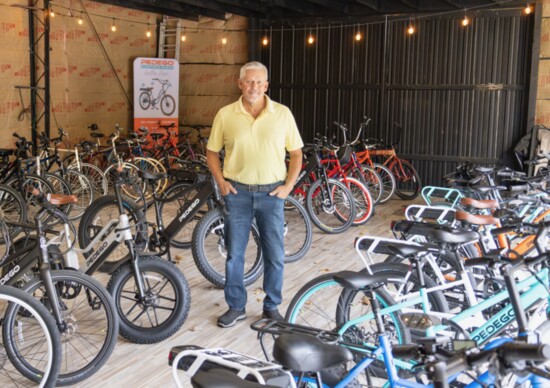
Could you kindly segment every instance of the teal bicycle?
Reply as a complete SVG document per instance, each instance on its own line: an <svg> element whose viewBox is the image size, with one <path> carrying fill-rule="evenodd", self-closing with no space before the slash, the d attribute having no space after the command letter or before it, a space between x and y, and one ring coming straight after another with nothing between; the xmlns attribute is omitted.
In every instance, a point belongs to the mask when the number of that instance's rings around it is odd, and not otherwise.
<svg viewBox="0 0 550 388"><path fill-rule="evenodd" d="M433 298L430 303L430 294L437 293L450 285L438 285L426 287L425 278L422 274L422 266L418 265L416 275L421 288L416 292L404 295L396 294L400 286L409 281L385 263L370 266L375 274L384 276L387 281L386 287L376 291L376 297L381 306L380 314L390 343L395 344L409 343L411 336L410 327L414 327L413 334L420 336L447 335L462 335L475 340L480 345L503 334L513 335L516 318L511 304L506 302L509 298L507 288L457 314L432 310ZM328 330L335 330L348 342L369 346L376 349L378 333L371 304L362 291L345 288L335 280L333 274L326 274L311 281L302 288L291 301L285 317L288 322ZM550 281L547 256L543 255L539 261L528 266L531 275L518 282L519 301L529 317L527 328L540 332L543 337L550 337L550 323L547 319ZM393 253L405 256L418 256L427 251L427 247L416 243L393 247ZM386 373L379 355L379 361L372 364L367 371L367 376L385 377ZM414 372L414 364L396 360L395 364L401 376L411 376ZM541 252L546 251L542 245L550 228L550 223L541 224L536 241ZM469 265L486 266L489 261L473 259L465 262ZM356 249L362 248L362 238L356 241ZM399 302L396 302L394 296L398 296Z"/></svg>

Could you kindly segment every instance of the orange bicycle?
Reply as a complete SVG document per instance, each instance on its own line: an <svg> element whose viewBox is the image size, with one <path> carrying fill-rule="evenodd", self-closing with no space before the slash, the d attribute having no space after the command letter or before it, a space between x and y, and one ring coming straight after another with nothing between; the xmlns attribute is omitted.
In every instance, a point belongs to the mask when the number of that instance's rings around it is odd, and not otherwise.
<svg viewBox="0 0 550 388"><path fill-rule="evenodd" d="M397 125L397 139L390 145L386 144L381 140L366 139L365 143L368 148L366 151L370 157L379 158L383 160L382 165L387 167L393 175L396 182L395 193L402 199L407 200L411 200L415 198L419 195L421 188L421 181L418 173L409 161L399 158L395 150L400 140L401 127ZM359 158L360 153L357 154Z"/></svg>

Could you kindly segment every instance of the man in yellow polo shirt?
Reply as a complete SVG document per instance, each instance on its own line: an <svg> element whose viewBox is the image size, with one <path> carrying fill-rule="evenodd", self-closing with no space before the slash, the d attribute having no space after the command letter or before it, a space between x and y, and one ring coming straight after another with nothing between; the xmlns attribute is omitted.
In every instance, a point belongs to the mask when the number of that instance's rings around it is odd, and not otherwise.
<svg viewBox="0 0 550 388"><path fill-rule="evenodd" d="M217 319L219 327L229 327L246 317L247 292L244 286L244 255L254 218L259 230L264 263L264 288L265 294L262 317L283 320L277 309L282 300L282 292L284 261L284 199L290 194L301 169L303 143L293 116L287 107L271 100L265 94L268 87L268 69L260 62L250 62L241 67L238 84L243 94L239 100L220 109L214 120L207 147L207 162L224 198L226 207L225 222L225 239L227 251L225 297L229 310ZM221 148L225 148L225 156L222 170L219 155ZM291 155L287 174L285 160L286 151Z"/></svg>

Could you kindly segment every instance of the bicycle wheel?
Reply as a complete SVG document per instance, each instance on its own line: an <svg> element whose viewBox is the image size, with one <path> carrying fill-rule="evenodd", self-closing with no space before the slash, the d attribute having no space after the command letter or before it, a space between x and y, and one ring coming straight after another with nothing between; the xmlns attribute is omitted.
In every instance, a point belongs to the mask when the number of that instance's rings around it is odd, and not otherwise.
<svg viewBox="0 0 550 388"><path fill-rule="evenodd" d="M285 263L294 262L302 258L308 251L312 243L312 228L310 220L305 209L298 200L291 196L288 196L285 201L284 208L284 237Z"/></svg>
<svg viewBox="0 0 550 388"><path fill-rule="evenodd" d="M380 203L386 203L392 197L395 192L396 188L396 183L395 178L390 170L385 166L380 164L374 163L373 167L380 177L383 188L383 192L379 200Z"/></svg>
<svg viewBox="0 0 550 388"><path fill-rule="evenodd" d="M22 196L13 188L7 185L0 184L0 220L10 222L25 222L27 218L27 206ZM10 238L14 238L22 229L12 226L8 226ZM5 244L4 235L0 240L0 244Z"/></svg>
<svg viewBox="0 0 550 388"><path fill-rule="evenodd" d="M151 104L151 98L150 94L146 92L142 92L139 97L139 104L142 110L148 110Z"/></svg>
<svg viewBox="0 0 550 388"><path fill-rule="evenodd" d="M342 233L352 225L355 218L355 202L349 189L342 183L333 179L329 179L326 183L318 178L310 187L306 195L306 208L313 223L324 232L331 234Z"/></svg>
<svg viewBox="0 0 550 388"><path fill-rule="evenodd" d="M72 270L57 270L51 272L52 281L58 297L63 326L60 330L62 345L62 353L63 361L57 383L60 386L75 384L89 377L95 373L103 366L110 356L116 343L119 324L113 300L102 285L96 280L87 275ZM51 303L42 280L35 280L25 285L24 290L42 302L48 310L52 311ZM27 370L29 374L37 373L30 365L21 363L21 368ZM20 313L11 315L12 320L17 317ZM11 325L15 325L13 321L8 321Z"/></svg>
<svg viewBox="0 0 550 388"><path fill-rule="evenodd" d="M113 194L109 196L105 196L94 201L84 213L80 221L78 232L78 239L80 247L84 248L89 246L92 241L111 220L115 220L119 218L119 212L117 200ZM143 223L139 222L143 217L143 209L129 198L123 197L123 208L129 219L129 224L132 229L132 235L144 233L147 231L146 227ZM126 244L120 242L110 254L107 260L100 266L99 270L103 272L109 272L125 259L129 253ZM98 245L108 237L111 233L106 233L98 243ZM88 258L94 251L83 253L84 257ZM111 229L115 228L114 224Z"/></svg>
<svg viewBox="0 0 550 388"><path fill-rule="evenodd" d="M415 198L419 195L421 187L421 183L419 175L412 165L408 161L401 160L400 163L396 161L392 162L389 167L396 180L396 188L395 192L400 199L411 200Z"/></svg>
<svg viewBox="0 0 550 388"><path fill-rule="evenodd" d="M196 197L199 190L199 186L182 183L178 183L171 187L163 193L161 200L160 207L161 218L165 228L182 212L189 207L191 203ZM205 206L203 209L199 209L195 216L185 225L182 228L176 235L172 236L170 243L175 247L184 249L191 248L193 231L201 217L209 209Z"/></svg>
<svg viewBox="0 0 550 388"><path fill-rule="evenodd" d="M100 196L107 195L108 191L108 183L104 173L100 168L93 164L87 163L80 163L80 169L78 169L76 163L69 165L68 167L69 169L78 171L86 176L92 185L94 192L94 197L99 198Z"/></svg>
<svg viewBox="0 0 550 388"><path fill-rule="evenodd" d="M94 189L91 183L85 175L75 170L68 169L63 175L64 179L69 185L73 194L77 197L78 201L77 203L72 205L70 213L68 215L70 220L74 220L79 219L94 200ZM58 170L55 174L62 174L62 170Z"/></svg>
<svg viewBox="0 0 550 388"><path fill-rule="evenodd" d="M224 235L224 226L223 211L217 208L209 211L205 214L197 224L193 233L192 242L192 253L194 261L202 275L208 280L216 286L222 288L225 284L225 267L227 256ZM244 285L248 286L258 279L263 274L263 261L260 243L259 233L253 223L249 240L244 257Z"/></svg>
<svg viewBox="0 0 550 388"><path fill-rule="evenodd" d="M352 178L346 178L346 182L342 177L339 181L347 185L353 197L355 205L355 217L353 221L354 226L365 224L371 217L374 207L372 198L369 191L367 189L360 181ZM341 221L344 222L345 218L341 217ZM335 214L340 217L339 211Z"/></svg>
<svg viewBox="0 0 550 388"><path fill-rule="evenodd" d="M3 319L2 330L2 343L0 354L2 361L0 368L0 383L2 387L15 386L36 386L30 382L38 383L40 387L54 387L57 380L62 361L61 340L55 321L52 316L42 304L23 291L10 286L0 286L0 315ZM28 374L28 369L20 366L28 365L38 373Z"/></svg>
<svg viewBox="0 0 550 388"><path fill-rule="evenodd" d="M176 105L175 100L171 95L164 95L161 99L160 103L160 107L162 112L165 116L170 116L174 113Z"/></svg>
<svg viewBox="0 0 550 388"><path fill-rule="evenodd" d="M17 177L5 183L20 193L26 203L27 209L27 219L33 219L34 216L42 207L37 198L32 195L32 190L37 189L42 193L46 195L54 192L52 185L45 179L37 175L31 174L25 174L21 179L21 183ZM47 219L47 216L43 217Z"/></svg>
<svg viewBox="0 0 550 388"><path fill-rule="evenodd" d="M285 320L291 323L332 331L337 331L348 321L348 317L356 318L355 310L350 313L347 299L346 289L333 279L333 274L326 274L318 277L305 284L296 294L290 303L285 316ZM351 326L346 332L342 333L344 339L348 342L356 343L373 348L377 346L378 340L377 333L372 331L376 326L373 318L358 325ZM405 344L410 342L410 334L408 330L403 324L398 312L383 316L383 322L388 334L391 343ZM368 373L357 376L363 384L373 385L368 381L376 363L376 368L374 376L383 378L380 368L384 364L380 361L375 361L366 371ZM383 290L378 289L376 295L382 308L395 304L391 297ZM369 313L370 305L368 301L364 300L359 302L364 314ZM357 362L365 357L364 353L357 352L355 360Z"/></svg>
<svg viewBox="0 0 550 388"><path fill-rule="evenodd" d="M384 193L384 189L381 178L377 172L372 168L368 166L361 166L361 174L363 178L362 182L368 190L371 195L373 201L373 205L378 204Z"/></svg>
<svg viewBox="0 0 550 388"><path fill-rule="evenodd" d="M145 298L140 298L132 262L128 262L117 269L112 276L107 286L114 299L120 319L120 334L125 338L135 343L144 344L156 343L168 338L178 331L186 319L190 308L190 291L186 279L179 269L172 263L155 256L147 256L138 258L139 275L144 288Z"/></svg>

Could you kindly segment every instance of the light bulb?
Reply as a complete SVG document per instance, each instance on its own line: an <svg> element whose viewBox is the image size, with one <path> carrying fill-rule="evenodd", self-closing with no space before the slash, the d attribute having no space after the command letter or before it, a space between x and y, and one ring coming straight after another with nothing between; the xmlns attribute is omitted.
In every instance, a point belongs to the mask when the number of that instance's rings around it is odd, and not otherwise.
<svg viewBox="0 0 550 388"><path fill-rule="evenodd" d="M222 43L224 46L227 42L227 39L228 38L224 37L222 39Z"/></svg>
<svg viewBox="0 0 550 388"><path fill-rule="evenodd" d="M181 41L184 42L186 41L186 35L182 35L181 37Z"/></svg>
<svg viewBox="0 0 550 388"><path fill-rule="evenodd" d="M116 32L117 28L116 25L113 24L111 27L111 31L114 32Z"/></svg>
<svg viewBox="0 0 550 388"><path fill-rule="evenodd" d="M414 26L410 25L407 30L407 33L410 35L414 34L415 30Z"/></svg>
<svg viewBox="0 0 550 388"><path fill-rule="evenodd" d="M360 41L362 38L362 36L360 32L357 32L355 36L355 40L358 41Z"/></svg>
<svg viewBox="0 0 550 388"><path fill-rule="evenodd" d="M81 25L83 24L83 19L81 18L79 18L77 22L80 26Z"/></svg>
<svg viewBox="0 0 550 388"><path fill-rule="evenodd" d="M309 44L313 44L315 40L313 36L310 34L308 38L308 42Z"/></svg>
<svg viewBox="0 0 550 388"><path fill-rule="evenodd" d="M267 46L269 42L267 37L264 37L262 41L262 44L265 46Z"/></svg>
<svg viewBox="0 0 550 388"><path fill-rule="evenodd" d="M51 18L55 17L55 13L51 8L50 10L50 14L49 12L50 17L53 17Z"/></svg>
<svg viewBox="0 0 550 388"><path fill-rule="evenodd" d="M532 9L531 5L528 4L525 8L524 11L525 14L528 15L532 13Z"/></svg>
<svg viewBox="0 0 550 388"><path fill-rule="evenodd" d="M470 21L466 15L462 20L461 22L462 26L464 26L465 27L469 25Z"/></svg>
<svg viewBox="0 0 550 388"><path fill-rule="evenodd" d="M151 31L149 30L147 30L146 33L147 38L150 38L151 36Z"/></svg>

